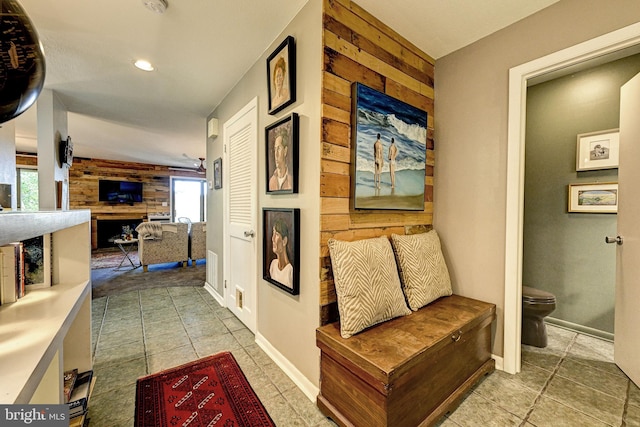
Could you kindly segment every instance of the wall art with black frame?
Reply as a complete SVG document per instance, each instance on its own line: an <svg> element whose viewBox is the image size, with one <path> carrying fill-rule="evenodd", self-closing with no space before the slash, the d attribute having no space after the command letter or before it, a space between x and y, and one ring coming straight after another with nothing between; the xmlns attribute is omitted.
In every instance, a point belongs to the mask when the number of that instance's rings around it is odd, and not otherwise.
<svg viewBox="0 0 640 427"><path fill-rule="evenodd" d="M268 86L269 114L275 114L294 102L296 98L296 63L295 40L292 36L288 36L271 54L267 59L267 82Z"/></svg>
<svg viewBox="0 0 640 427"><path fill-rule="evenodd" d="M299 295L300 281L300 209L294 208L263 208L263 276L264 280L293 295Z"/></svg>
<svg viewBox="0 0 640 427"><path fill-rule="evenodd" d="M298 193L298 174L299 166L298 162L299 156L299 120L296 112L291 114L265 128L266 157L265 161L266 167L266 193Z"/></svg>

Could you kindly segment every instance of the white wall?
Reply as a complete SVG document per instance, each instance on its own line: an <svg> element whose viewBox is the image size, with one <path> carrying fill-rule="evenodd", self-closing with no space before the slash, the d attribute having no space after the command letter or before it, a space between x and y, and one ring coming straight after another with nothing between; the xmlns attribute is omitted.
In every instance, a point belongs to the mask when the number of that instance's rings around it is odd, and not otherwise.
<svg viewBox="0 0 640 427"><path fill-rule="evenodd" d="M58 151L60 141L67 138L67 109L51 89L43 89L36 103L37 107L38 168L39 184L39 210L55 210L57 205L56 196L56 181L61 181L63 185L63 199L61 205L63 209L69 209L68 194L68 168L60 166Z"/></svg>
<svg viewBox="0 0 640 427"><path fill-rule="evenodd" d="M259 254L255 270L258 274L257 311L257 332L288 366L291 375L301 375L308 386L317 386L319 382L319 352L315 345L315 329L319 324L319 205L320 147L320 112L322 44L321 40L322 14L320 0L311 0L264 53L210 116L219 119L219 137L209 139L207 146L208 163L222 156L223 124L252 99L258 95L259 145L260 149L257 155L259 165L257 194L259 212L264 207L287 208L300 208L300 266L300 295L292 296L275 287L262 279L262 224L258 224L257 237ZM264 128L292 112L298 113L300 121L299 176L299 194L266 195ZM274 116L268 115L266 59L271 53L289 34L295 38L296 46L297 101ZM223 254L223 190L210 190L208 200L208 234L207 248L218 255L218 282L222 284L224 259ZM212 283L214 279L208 277L207 282Z"/></svg>
<svg viewBox="0 0 640 427"><path fill-rule="evenodd" d="M436 97L435 150L437 159L434 180L434 225L440 233L454 284L454 290L468 296L496 303L498 316L493 353L503 355L504 308L505 211L506 207L508 72L510 68L634 23L640 21L640 2L633 0L610 0L605 6L599 0L563 0L515 24L436 61Z"/></svg>
<svg viewBox="0 0 640 427"><path fill-rule="evenodd" d="M0 184L11 184L11 206L3 206L4 209L10 209L14 210L17 208L16 173L16 161L15 128L15 124L13 120L0 124Z"/></svg>

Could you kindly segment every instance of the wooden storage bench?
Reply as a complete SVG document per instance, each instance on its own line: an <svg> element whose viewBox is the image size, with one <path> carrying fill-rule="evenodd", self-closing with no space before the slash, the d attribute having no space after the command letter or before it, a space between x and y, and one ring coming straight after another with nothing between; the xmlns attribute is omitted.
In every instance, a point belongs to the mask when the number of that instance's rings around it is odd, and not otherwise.
<svg viewBox="0 0 640 427"><path fill-rule="evenodd" d="M494 361L490 356L491 325L495 317L495 305L456 295L452 295L438 300L409 315L393 319L374 326L347 339L341 337L338 322L319 327L316 332L316 342L321 351L321 381L317 403L322 412L340 425L364 427L383 426L402 427L429 426L458 405L465 392L486 374L494 370Z"/></svg>

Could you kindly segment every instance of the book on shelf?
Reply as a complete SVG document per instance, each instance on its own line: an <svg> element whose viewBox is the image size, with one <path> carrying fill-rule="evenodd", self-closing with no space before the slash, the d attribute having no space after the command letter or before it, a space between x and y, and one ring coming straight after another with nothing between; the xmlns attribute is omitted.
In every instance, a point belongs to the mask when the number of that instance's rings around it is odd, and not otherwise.
<svg viewBox="0 0 640 427"><path fill-rule="evenodd" d="M69 417L72 418L80 416L86 413L90 396L95 383L95 379L93 375L93 369L79 374L78 375L68 403L69 409Z"/></svg>
<svg viewBox="0 0 640 427"><path fill-rule="evenodd" d="M10 243L0 247L0 256L1 260L0 267L0 304L11 303L24 296L27 290L51 286L52 282L52 236L50 232L42 235L19 242Z"/></svg>
<svg viewBox="0 0 640 427"><path fill-rule="evenodd" d="M74 388L78 374L78 369L73 369L64 372L64 391L65 403L68 403L70 400L72 391Z"/></svg>
<svg viewBox="0 0 640 427"><path fill-rule="evenodd" d="M24 296L25 291L24 272L24 259L23 246L22 242L14 242L0 247L0 255L3 259L2 266L2 270L0 273L0 278L2 293L1 304L11 303Z"/></svg>

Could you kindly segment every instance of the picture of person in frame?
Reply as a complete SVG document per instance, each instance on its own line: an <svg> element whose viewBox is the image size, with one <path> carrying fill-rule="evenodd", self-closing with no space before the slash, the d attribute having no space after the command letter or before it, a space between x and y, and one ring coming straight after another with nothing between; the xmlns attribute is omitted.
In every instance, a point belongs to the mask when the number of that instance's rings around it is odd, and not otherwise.
<svg viewBox="0 0 640 427"><path fill-rule="evenodd" d="M289 153L290 138L289 125L283 125L275 130L275 138L272 149L275 169L269 180L268 191L289 190L293 189L293 177L290 169L291 163Z"/></svg>
<svg viewBox="0 0 640 427"><path fill-rule="evenodd" d="M291 263L291 257L289 251L289 227L283 219L276 219L273 224L271 237L272 251L276 257L271 262L269 269L269 274L270 278L290 288L293 288L294 267Z"/></svg>
<svg viewBox="0 0 640 427"><path fill-rule="evenodd" d="M289 89L286 83L288 78L287 75L287 64L283 53L276 61L273 70L272 76L271 107L274 108L287 101L290 97Z"/></svg>

